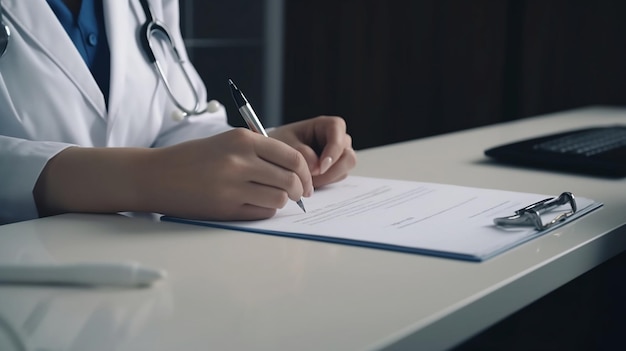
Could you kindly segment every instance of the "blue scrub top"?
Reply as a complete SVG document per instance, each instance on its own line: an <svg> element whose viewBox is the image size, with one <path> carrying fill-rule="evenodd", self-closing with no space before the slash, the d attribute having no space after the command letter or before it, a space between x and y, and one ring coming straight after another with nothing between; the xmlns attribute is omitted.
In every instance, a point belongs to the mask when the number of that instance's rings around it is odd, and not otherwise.
<svg viewBox="0 0 626 351"><path fill-rule="evenodd" d="M87 65L108 102L110 79L110 53L104 25L103 5L101 0L83 0L78 15L72 13L63 0L46 0L68 34Z"/></svg>

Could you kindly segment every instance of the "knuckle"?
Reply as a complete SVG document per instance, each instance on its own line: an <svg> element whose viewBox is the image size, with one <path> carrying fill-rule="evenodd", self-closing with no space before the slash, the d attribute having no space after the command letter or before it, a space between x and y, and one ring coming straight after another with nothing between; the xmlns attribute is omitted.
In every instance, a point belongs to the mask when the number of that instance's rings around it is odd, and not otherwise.
<svg viewBox="0 0 626 351"><path fill-rule="evenodd" d="M254 141L253 134L249 131L243 128L236 128L230 131L229 139L233 144L238 145L249 146L253 146Z"/></svg>
<svg viewBox="0 0 626 351"><path fill-rule="evenodd" d="M346 142L346 144L349 148L352 144L352 142L353 140L350 134L346 134L345 136Z"/></svg>
<svg viewBox="0 0 626 351"><path fill-rule="evenodd" d="M289 169L295 170L300 169L303 165L307 164L306 163L303 156L299 151L295 149L290 149L287 155L288 165Z"/></svg>
<svg viewBox="0 0 626 351"><path fill-rule="evenodd" d="M339 127L345 128L346 127L346 123L344 119L342 117L338 116L323 116L321 117L327 121L327 123L336 125Z"/></svg>
<svg viewBox="0 0 626 351"><path fill-rule="evenodd" d="M239 155L235 154L225 154L222 160L223 164L221 165L221 169L227 169L230 175L237 175L244 174L247 170L247 164L243 161Z"/></svg>
<svg viewBox="0 0 626 351"><path fill-rule="evenodd" d="M278 191L280 192L276 192L276 194L272 200L273 207L278 208L282 208L286 205L289 200L288 192L284 191Z"/></svg>
<svg viewBox="0 0 626 351"><path fill-rule="evenodd" d="M297 174L293 172L289 172L285 180L285 184L288 189L294 189L300 186L300 180Z"/></svg>
<svg viewBox="0 0 626 351"><path fill-rule="evenodd" d="M355 151L352 149L350 149L349 152L350 153L348 158L350 167L351 168L355 167L357 162L357 159Z"/></svg>
<svg viewBox="0 0 626 351"><path fill-rule="evenodd" d="M340 117L334 117L335 123L337 123L345 130L347 127L346 123L344 119Z"/></svg>

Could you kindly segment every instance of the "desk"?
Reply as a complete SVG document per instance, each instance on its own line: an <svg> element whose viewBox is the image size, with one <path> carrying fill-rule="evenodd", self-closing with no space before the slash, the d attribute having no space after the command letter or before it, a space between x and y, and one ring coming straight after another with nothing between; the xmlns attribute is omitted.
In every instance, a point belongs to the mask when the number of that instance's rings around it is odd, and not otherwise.
<svg viewBox="0 0 626 351"><path fill-rule="evenodd" d="M231 231L111 215L87 215L71 214L14 224L0 227L0 259L29 256L44 257L63 262L90 260L135 260L169 271L169 277L151 288L135 290L8 286L0 286L0 311L28 344L75 350L94 349L137 350L340 350L407 349L436 350L450 348L486 328L626 249L626 180L601 178L504 166L487 161L482 151L490 146L543 133L598 124L626 122L626 110L597 107L564 112L360 151L359 164L353 174L553 194L565 190L603 202L606 206L579 221L482 263L468 262L288 238Z"/></svg>

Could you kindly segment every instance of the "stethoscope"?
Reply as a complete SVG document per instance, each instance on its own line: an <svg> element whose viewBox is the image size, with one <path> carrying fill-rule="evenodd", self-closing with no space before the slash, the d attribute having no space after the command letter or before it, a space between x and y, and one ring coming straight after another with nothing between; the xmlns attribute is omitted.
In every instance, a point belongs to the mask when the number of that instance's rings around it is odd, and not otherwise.
<svg viewBox="0 0 626 351"><path fill-rule="evenodd" d="M4 24L3 19L2 21L3 15L3 9L1 1L0 4L0 58L4 55L7 49L7 48L11 34L8 26Z"/></svg>
<svg viewBox="0 0 626 351"><path fill-rule="evenodd" d="M203 109L197 91L194 87L190 76L184 65L185 61L181 57L172 40L169 31L165 25L154 18L150 7L147 0L140 0L140 2L146 17L146 21L140 28L139 36L140 40L140 46L144 52L148 62L154 66L160 80L163 82L168 95L174 104L179 109L172 113L172 118L177 121L181 121L187 117L202 114L206 112L212 113L216 112L220 109L221 105L218 101L214 100L209 101ZM170 84L161 65L155 55L150 39L157 35L162 39L169 48L190 89L193 93L194 101L194 107L190 109L184 106L176 97L173 92ZM3 9L1 1L0 3L0 58L4 55L7 49L11 34L8 26L3 23Z"/></svg>

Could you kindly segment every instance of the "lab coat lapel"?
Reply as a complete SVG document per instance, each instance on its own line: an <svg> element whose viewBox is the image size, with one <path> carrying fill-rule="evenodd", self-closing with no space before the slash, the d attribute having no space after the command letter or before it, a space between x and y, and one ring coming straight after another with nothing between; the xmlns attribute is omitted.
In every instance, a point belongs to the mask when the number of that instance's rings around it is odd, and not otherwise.
<svg viewBox="0 0 626 351"><path fill-rule="evenodd" d="M105 24L111 55L111 70L110 91L108 105L108 142L110 146L127 145L150 145L154 134L158 133L158 125L153 125L149 127L155 101L155 92L158 87L158 79L153 67L148 63L138 41L138 30L146 18L139 1L135 0L104 0L104 10Z"/></svg>
<svg viewBox="0 0 626 351"><path fill-rule="evenodd" d="M105 26L111 54L110 69L111 73L110 80L109 105L109 116L116 116L122 99L121 95L128 91L124 88L125 80L125 75L127 74L128 44L129 41L135 41L135 37L136 29L130 25L130 20L129 5L127 1L114 0L108 1L104 0L104 12Z"/></svg>
<svg viewBox="0 0 626 351"><path fill-rule="evenodd" d="M88 102L103 119L106 115L106 107L104 97L100 89L85 62L53 12L45 0L4 0L3 4L5 11L11 18L15 25L19 26L19 30L32 41L33 45L38 46L42 52L50 57L51 61L58 65L65 74L78 88Z"/></svg>

